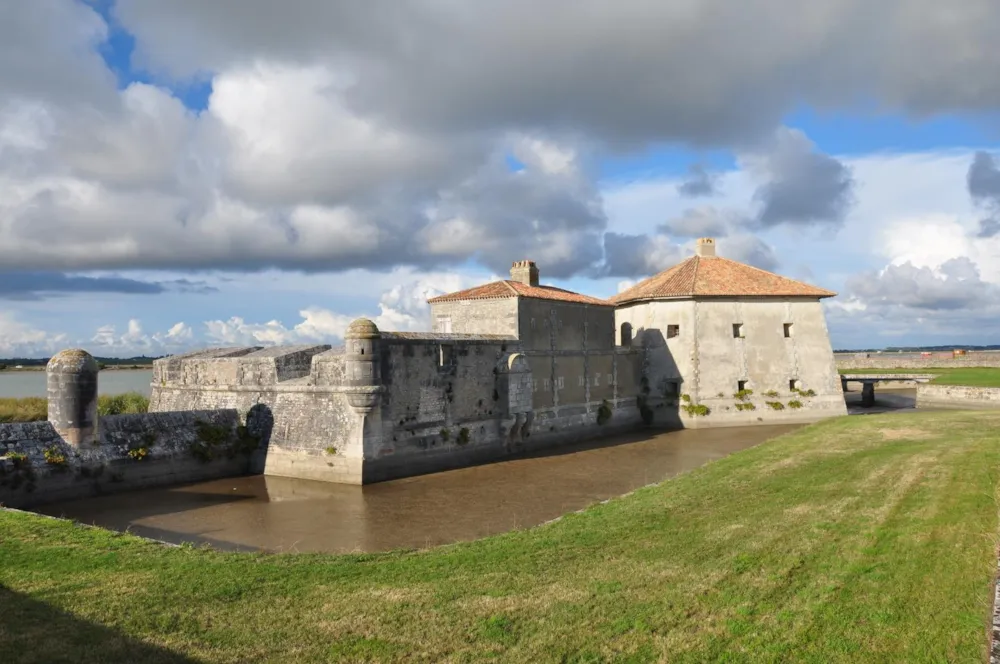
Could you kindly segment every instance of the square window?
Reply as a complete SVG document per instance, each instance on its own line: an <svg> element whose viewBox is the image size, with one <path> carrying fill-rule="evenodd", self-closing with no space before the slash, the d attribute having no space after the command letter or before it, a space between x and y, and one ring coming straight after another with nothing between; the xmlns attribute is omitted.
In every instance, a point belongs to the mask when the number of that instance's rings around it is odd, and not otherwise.
<svg viewBox="0 0 1000 664"><path fill-rule="evenodd" d="M668 396L673 397L677 396L680 392L680 387L678 382L674 381L668 381L665 386L665 395Z"/></svg>
<svg viewBox="0 0 1000 664"><path fill-rule="evenodd" d="M789 390L793 391L801 389L801 382L797 379L789 379Z"/></svg>
<svg viewBox="0 0 1000 664"><path fill-rule="evenodd" d="M792 335L792 331L793 325L790 323L785 323L783 326L784 337L789 339Z"/></svg>
<svg viewBox="0 0 1000 664"><path fill-rule="evenodd" d="M734 338L744 338L743 323L738 323L733 325L733 334Z"/></svg>
<svg viewBox="0 0 1000 664"><path fill-rule="evenodd" d="M441 333L452 333L452 322L451 317L447 316L438 316L437 319L437 331Z"/></svg>
<svg viewBox="0 0 1000 664"><path fill-rule="evenodd" d="M668 325L667 330L667 338L674 338L679 336L680 325Z"/></svg>
<svg viewBox="0 0 1000 664"><path fill-rule="evenodd" d="M547 391L549 388L549 379L545 378L547 379L543 379L543 389L545 389Z"/></svg>
<svg viewBox="0 0 1000 664"><path fill-rule="evenodd" d="M747 389L747 387L748 381L742 380L737 382L737 392L741 392Z"/></svg>
<svg viewBox="0 0 1000 664"><path fill-rule="evenodd" d="M599 381L600 374L595 374L594 379L594 386L599 386L600 382Z"/></svg>
<svg viewBox="0 0 1000 664"><path fill-rule="evenodd" d="M563 377L559 377L557 380L557 385L559 389L563 389L564 387L564 381Z"/></svg>
<svg viewBox="0 0 1000 664"><path fill-rule="evenodd" d="M613 384L613 374L607 374L606 377L606 384L610 386Z"/></svg>

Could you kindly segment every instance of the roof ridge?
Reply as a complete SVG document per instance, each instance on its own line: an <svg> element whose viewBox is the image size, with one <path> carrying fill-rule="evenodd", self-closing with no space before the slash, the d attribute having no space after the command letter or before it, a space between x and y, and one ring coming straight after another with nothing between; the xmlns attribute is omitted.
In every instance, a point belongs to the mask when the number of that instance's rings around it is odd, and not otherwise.
<svg viewBox="0 0 1000 664"><path fill-rule="evenodd" d="M521 295L519 291L515 287L511 285L510 280L503 279L502 282L515 296L520 297Z"/></svg>

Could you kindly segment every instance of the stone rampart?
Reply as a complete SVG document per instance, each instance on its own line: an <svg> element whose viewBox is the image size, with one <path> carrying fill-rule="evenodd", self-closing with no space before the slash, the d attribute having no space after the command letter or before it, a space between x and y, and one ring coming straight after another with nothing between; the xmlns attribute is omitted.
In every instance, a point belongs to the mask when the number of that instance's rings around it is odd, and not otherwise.
<svg viewBox="0 0 1000 664"><path fill-rule="evenodd" d="M911 353L897 354L893 353L871 354L866 358L861 354L837 354L835 357L838 370L879 369L896 369L961 368L984 367L1000 367L1000 352L992 351L971 351L964 355L954 356L949 353L936 353L926 357Z"/></svg>
<svg viewBox="0 0 1000 664"><path fill-rule="evenodd" d="M212 410L197 412L170 412L100 417L96 442L77 446L66 441L49 422L0 424L0 503L12 507L25 507L131 489L168 485L246 474L260 439L239 426L239 415L234 410Z"/></svg>
<svg viewBox="0 0 1000 664"><path fill-rule="evenodd" d="M922 384L917 386L916 408L947 409L1000 409L1000 388Z"/></svg>

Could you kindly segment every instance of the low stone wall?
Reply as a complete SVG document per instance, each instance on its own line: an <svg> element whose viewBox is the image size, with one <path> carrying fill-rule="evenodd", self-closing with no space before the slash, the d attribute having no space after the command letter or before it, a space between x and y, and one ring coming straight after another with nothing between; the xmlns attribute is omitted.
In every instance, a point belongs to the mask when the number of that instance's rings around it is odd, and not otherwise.
<svg viewBox="0 0 1000 664"><path fill-rule="evenodd" d="M922 357L912 354L896 354L890 353L872 354L868 357L838 354L835 357L838 370L867 369L888 369L892 368L907 369L947 368L1000 367L1000 352L984 351L978 351L955 357L949 354L935 354L929 357Z"/></svg>
<svg viewBox="0 0 1000 664"><path fill-rule="evenodd" d="M917 386L916 408L978 409L1000 409L1000 388L995 388L922 384Z"/></svg>
<svg viewBox="0 0 1000 664"><path fill-rule="evenodd" d="M678 400L667 400L650 404L655 414L654 422L657 427L694 429L787 424L809 424L830 418L848 415L843 394L807 396L789 393L772 396L755 393L741 400L731 395L702 399L696 404L687 404ZM708 414L699 413L695 410L698 406L706 406ZM688 405L693 406L691 414L684 407Z"/></svg>
<svg viewBox="0 0 1000 664"><path fill-rule="evenodd" d="M260 442L241 426L236 410L168 412L102 417L98 422L98 444L75 447L66 443L49 422L0 425L0 504L20 508L126 490L184 483L247 474Z"/></svg>

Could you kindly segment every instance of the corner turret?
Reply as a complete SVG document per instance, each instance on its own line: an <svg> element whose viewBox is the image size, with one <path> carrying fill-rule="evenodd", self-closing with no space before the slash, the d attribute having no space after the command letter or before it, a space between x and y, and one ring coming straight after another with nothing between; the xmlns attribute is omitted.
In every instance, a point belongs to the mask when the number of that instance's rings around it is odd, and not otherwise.
<svg viewBox="0 0 1000 664"><path fill-rule="evenodd" d="M66 443L75 447L96 442L98 431L98 416L97 407L99 366L91 354L79 349L68 349L60 352L50 359L46 367L47 382L48 420Z"/></svg>
<svg viewBox="0 0 1000 664"><path fill-rule="evenodd" d="M345 333L345 361L346 383L348 390L348 402L358 414L369 414L378 405L382 388L380 383L379 343L381 336L378 327L370 319L358 318L350 324Z"/></svg>

